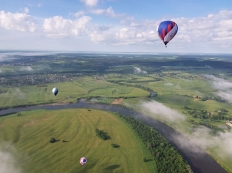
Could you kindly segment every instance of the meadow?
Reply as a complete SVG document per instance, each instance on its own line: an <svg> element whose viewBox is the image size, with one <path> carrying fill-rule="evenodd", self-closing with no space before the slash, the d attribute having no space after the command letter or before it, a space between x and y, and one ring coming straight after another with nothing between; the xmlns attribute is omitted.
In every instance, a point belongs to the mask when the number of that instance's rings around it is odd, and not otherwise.
<svg viewBox="0 0 232 173"><path fill-rule="evenodd" d="M154 168L155 161L145 162L142 160L150 156L139 138L132 129L116 116L103 111L83 109L65 109L67 110L51 111L42 110L22 112L20 116L14 114L0 118L0 138L1 140L0 151L10 153L17 161L17 168L26 173L35 172L33 173L52 172L61 173L65 172L70 173L99 172L97 173L116 172L127 172L140 173L153 172L156 170L150 170L150 166ZM103 140L97 137L95 131L96 128L105 131L110 138L107 140ZM84 156L89 161L83 166L79 163L79 159ZM52 144L49 141L52 137L58 140L60 140ZM110 145L113 143L119 145L119 148L114 148ZM64 140L67 142L62 142Z"/></svg>
<svg viewBox="0 0 232 173"><path fill-rule="evenodd" d="M142 89L124 86L119 86L115 84L112 84L104 80L98 80L91 77L80 77L78 80L59 83L52 83L44 85L32 85L28 86L28 85L17 87L6 88L2 89L2 93L0 95L0 102L1 108L11 107L23 105L44 104L48 103L63 102L67 103L72 102L76 102L78 98L82 98L95 97L99 96L102 97L111 97L116 98L124 96L125 97L145 97L149 96L149 92L142 90ZM55 97L51 91L53 87L58 87L59 91L58 95Z"/></svg>
<svg viewBox="0 0 232 173"><path fill-rule="evenodd" d="M182 123L168 121L159 116L153 117L161 121L183 133L191 134L193 130L203 125L211 128L216 132L231 132L231 129L224 130L218 127L225 124L225 120L232 119L232 111L231 104L227 101L219 99L217 94L223 90L214 88L210 79L205 79L202 75L212 75L219 78L227 80L224 84L231 83L232 70L232 61L229 57L222 55L218 56L194 55L120 55L115 54L103 56L96 54L69 54L61 54L37 57L21 57L13 62L4 62L5 66L0 66L0 108L4 108L27 105L54 103L67 103L76 102L78 98L89 98L89 101L110 104L116 99L123 98L121 105L140 111L141 109L140 104L146 101L157 101L174 110L176 110L186 117L186 121ZM222 158L216 155L216 148L207 148L211 155L220 163L232 171L231 163L231 158ZM197 112L206 111L209 115L206 119L200 115L190 115L189 110ZM221 119L212 119L213 116L218 116L218 112L222 109L228 110ZM53 87L59 87L59 94L55 97L51 91ZM157 94L153 97L150 97L151 90ZM226 88L227 94L230 94L232 88ZM51 80L47 81L49 74ZM65 79L62 75L66 75ZM208 99L202 100L204 98Z"/></svg>

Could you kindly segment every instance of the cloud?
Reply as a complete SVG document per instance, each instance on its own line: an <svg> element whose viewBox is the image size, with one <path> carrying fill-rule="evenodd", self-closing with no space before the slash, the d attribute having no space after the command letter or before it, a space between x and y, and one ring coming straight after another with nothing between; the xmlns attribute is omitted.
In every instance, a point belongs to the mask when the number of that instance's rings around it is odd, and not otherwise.
<svg viewBox="0 0 232 173"><path fill-rule="evenodd" d="M75 13L74 16L78 18L79 17L84 15L86 13L83 11L79 11Z"/></svg>
<svg viewBox="0 0 232 173"><path fill-rule="evenodd" d="M26 7L25 6L24 11L25 13L29 13L29 9Z"/></svg>
<svg viewBox="0 0 232 173"><path fill-rule="evenodd" d="M137 19L133 16L129 16L123 13L117 13L111 6L104 9L97 9L89 8L85 11L80 11L74 14L73 14L77 19L67 19L61 16L52 16L44 19L39 19L28 14L29 10L25 9L23 13L15 13L0 11L0 28L11 30L34 32L34 34L24 34L33 42L33 37L39 37L43 41L49 38L42 38L43 34L49 37L60 38L68 37L74 40L69 43L75 42L76 36L84 36L83 39L97 43L99 43L99 47L104 44L104 45L111 46L111 49L119 49L140 51L142 50L149 51L164 51L164 49L153 49L157 46L161 46L162 42L157 34L156 29L160 22L165 19L160 18L156 20L146 20ZM214 14L210 14L199 17L186 18L184 17L174 18L170 19L174 21L179 25L178 33L172 41L172 47L168 50L175 52L179 51L184 52L194 51L203 52L231 52L230 48L232 44L232 10L222 10ZM110 24L104 23L105 26L111 26L108 28L99 28L104 22L95 22L97 15L104 15L115 19ZM91 7L95 6L100 1L96 0L82 0L82 2ZM19 36L16 32L0 30L4 34L5 32L15 34L11 39L12 41L18 39L16 43L19 44L22 35L18 38L14 36ZM88 13L95 14L93 18L84 15ZM60 42L60 44L66 45L70 48L67 44L67 40ZM6 47L10 47L12 44L8 43ZM10 40L8 38L2 37L6 40ZM141 50L135 49L135 46Z"/></svg>
<svg viewBox="0 0 232 173"><path fill-rule="evenodd" d="M86 4L84 5L91 6L96 6L98 2L98 0L79 0L84 3Z"/></svg>
<svg viewBox="0 0 232 173"><path fill-rule="evenodd" d="M209 79L211 84L213 88L217 90L217 92L215 92L215 96L216 95L227 101L228 103L232 103L232 82L226 80L221 78L216 77L213 75L203 75L208 79ZM222 76L221 74L220 76Z"/></svg>
<svg viewBox="0 0 232 173"><path fill-rule="evenodd" d="M0 69L0 73L2 73L3 72L1 68Z"/></svg>
<svg viewBox="0 0 232 173"><path fill-rule="evenodd" d="M91 19L91 17L87 16L83 16L75 20L65 19L63 17L59 16L56 16L52 18L48 18L44 20L43 29L44 31L47 35L48 36L56 38L61 38L73 35L74 36L78 36L87 31L87 24Z"/></svg>
<svg viewBox="0 0 232 173"><path fill-rule="evenodd" d="M163 104L156 101L153 101L149 102L142 102L140 106L142 111L151 113L152 115L157 116L163 119L173 122L179 122L185 120L185 116L177 111L172 109L171 108L166 106Z"/></svg>
<svg viewBox="0 0 232 173"><path fill-rule="evenodd" d="M230 132L221 132L214 136L211 135L211 131L210 129L203 126L199 127L189 136L191 139L193 141L198 145L205 150L209 148L219 148L215 151L218 153L216 154L221 156L219 157L231 157L232 153L232 148L227 146L231 146L232 144L232 133Z"/></svg>
<svg viewBox="0 0 232 173"><path fill-rule="evenodd" d="M213 87L214 88L218 90L225 90L232 89L232 82L230 82L224 79L216 77L213 75L203 75L208 79L209 79Z"/></svg>
<svg viewBox="0 0 232 173"><path fill-rule="evenodd" d="M146 114L156 118L165 120L169 125L169 123L173 123L180 124L175 128L179 129L184 136L180 135L177 134L172 136L173 140L175 140L177 144L181 146L183 148L195 154L200 154L204 151L208 150L210 148L214 148L214 150L219 157L224 158L232 158L232 148L227 146L232 146L232 133L230 132L220 132L216 134L218 135L212 135L212 130L208 128L203 126L195 127L190 133L185 130L183 132L181 125L185 123L186 119L185 115L182 114L175 110L168 107L163 104L156 101L152 101L148 102L147 101L143 101L136 105L137 109L139 107L140 111ZM202 150L198 147L196 146L200 146L203 150ZM130 107L132 106L130 105L126 105ZM144 118L146 117L142 117L140 118ZM188 127L184 127L185 129Z"/></svg>
<svg viewBox="0 0 232 173"><path fill-rule="evenodd" d="M197 48L206 50L205 47L221 47L217 45L225 45L220 48L223 49L228 48L231 43L232 37L232 24L231 15L232 11L226 10L222 10L215 14L211 14L207 16L198 17L194 18L185 18L183 17L170 19L177 23L179 27L178 33L172 41L176 43L172 45L175 48L182 49L196 43L199 45L200 42L205 45ZM122 20L120 25L116 25L112 26L109 30L105 31L94 31L99 37L104 38L100 41L113 45L149 45L160 44L162 43L160 39L157 35L156 28L159 24L162 19L156 20L136 20L135 18L127 16L123 14L116 14L110 6L107 10L103 9L92 10L91 13L98 14L98 15L102 14L107 15L111 17L117 17ZM94 38L90 40L95 41ZM217 25L214 24L217 23Z"/></svg>
<svg viewBox="0 0 232 173"><path fill-rule="evenodd" d="M13 146L6 143L0 145L0 173L21 173L21 171L19 167L17 166L18 164L17 165L17 160L14 158L12 153L15 153L16 151L16 150Z"/></svg>
<svg viewBox="0 0 232 173"><path fill-rule="evenodd" d="M134 67L134 73L137 74L147 74L147 72L146 71L142 71L140 68L136 67Z"/></svg>
<svg viewBox="0 0 232 173"><path fill-rule="evenodd" d="M103 37L100 33L99 35L96 31L94 32L89 35L92 41L96 43L99 42L103 41L105 39L104 36Z"/></svg>
<svg viewBox="0 0 232 173"><path fill-rule="evenodd" d="M114 12L113 8L110 6L110 7L105 10L106 9L98 9L89 11L91 12L91 13L99 15L104 14L107 16L114 18L126 16L123 14L119 14Z"/></svg>
<svg viewBox="0 0 232 173"><path fill-rule="evenodd" d="M28 66L24 66L20 68L20 71L33 71L32 67Z"/></svg>
<svg viewBox="0 0 232 173"><path fill-rule="evenodd" d="M232 103L232 91L222 92L224 91L220 91L216 93L216 95L220 96L220 97L230 103Z"/></svg>
<svg viewBox="0 0 232 173"><path fill-rule="evenodd" d="M33 32L35 31L37 26L34 20L31 16L26 14L27 13L13 13L2 11L0 11L0 28L3 28L9 30L16 30L25 32L26 31Z"/></svg>

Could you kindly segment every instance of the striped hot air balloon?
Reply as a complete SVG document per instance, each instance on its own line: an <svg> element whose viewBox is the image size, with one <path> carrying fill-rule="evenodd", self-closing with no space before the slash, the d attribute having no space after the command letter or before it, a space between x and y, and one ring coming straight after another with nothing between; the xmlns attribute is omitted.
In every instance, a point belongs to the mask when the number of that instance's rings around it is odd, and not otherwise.
<svg viewBox="0 0 232 173"><path fill-rule="evenodd" d="M178 30L178 27L176 23L172 21L164 21L160 23L157 28L157 32L161 40L163 41L166 46L168 42L171 41L176 34Z"/></svg>

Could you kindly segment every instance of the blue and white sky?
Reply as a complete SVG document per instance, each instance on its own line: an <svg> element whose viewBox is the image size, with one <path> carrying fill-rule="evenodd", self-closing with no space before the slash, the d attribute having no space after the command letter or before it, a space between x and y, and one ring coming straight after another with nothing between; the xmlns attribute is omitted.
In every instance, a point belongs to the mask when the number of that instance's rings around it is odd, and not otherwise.
<svg viewBox="0 0 232 173"><path fill-rule="evenodd" d="M137 0L48 0L0 0L0 50L35 50L68 51L78 51L131 52L174 53L232 53L232 0L171 0L167 1L159 0L145 0L141 1ZM168 44L166 48L158 36L156 29L159 23L164 20L171 20L177 23L179 29L177 35Z"/></svg>

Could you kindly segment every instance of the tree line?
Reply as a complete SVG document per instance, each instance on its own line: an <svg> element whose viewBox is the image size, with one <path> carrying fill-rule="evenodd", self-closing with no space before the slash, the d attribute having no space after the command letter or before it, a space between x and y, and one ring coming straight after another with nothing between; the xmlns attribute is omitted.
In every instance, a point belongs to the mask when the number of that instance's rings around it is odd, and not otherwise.
<svg viewBox="0 0 232 173"><path fill-rule="evenodd" d="M160 173L187 173L192 172L191 168L190 167L180 154L165 138L154 129L140 121L135 119L136 118L124 116L117 114L117 115L128 123L132 127L143 142L143 143L150 152L153 158L152 159L156 162L157 170Z"/></svg>

